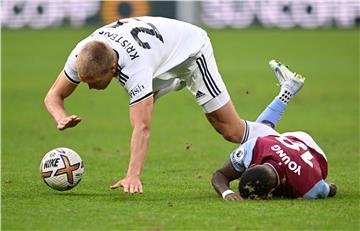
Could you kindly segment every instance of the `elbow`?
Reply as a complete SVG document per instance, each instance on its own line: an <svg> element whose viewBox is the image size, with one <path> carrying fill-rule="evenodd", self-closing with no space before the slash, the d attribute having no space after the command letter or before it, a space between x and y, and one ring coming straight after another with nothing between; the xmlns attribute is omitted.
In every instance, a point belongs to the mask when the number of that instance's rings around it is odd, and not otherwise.
<svg viewBox="0 0 360 231"><path fill-rule="evenodd" d="M63 102L65 97L55 91L51 89L50 89L44 98L44 101L43 101L46 107L48 107L53 104L55 103L62 102Z"/></svg>
<svg viewBox="0 0 360 231"><path fill-rule="evenodd" d="M137 133L142 135L143 137L148 138L150 137L151 127L150 123L144 123L146 122L142 123L141 123L136 126L134 126L134 131Z"/></svg>
<svg viewBox="0 0 360 231"><path fill-rule="evenodd" d="M147 126L143 128L142 131L144 138L149 139L150 139L150 135L151 131L150 126Z"/></svg>
<svg viewBox="0 0 360 231"><path fill-rule="evenodd" d="M150 134L151 128L151 123L146 121L146 122L141 123L140 126L139 125L141 131L145 134Z"/></svg>
<svg viewBox="0 0 360 231"><path fill-rule="evenodd" d="M49 91L46 96L44 98L43 102L46 108L50 103L51 101L51 95Z"/></svg>
<svg viewBox="0 0 360 231"><path fill-rule="evenodd" d="M217 183L218 181L219 175L220 173L218 169L217 171L216 171L212 174L211 183L214 188L216 188Z"/></svg>
<svg viewBox="0 0 360 231"><path fill-rule="evenodd" d="M50 90L49 90L43 101L46 108L47 108L51 105L52 105L56 98L56 95Z"/></svg>

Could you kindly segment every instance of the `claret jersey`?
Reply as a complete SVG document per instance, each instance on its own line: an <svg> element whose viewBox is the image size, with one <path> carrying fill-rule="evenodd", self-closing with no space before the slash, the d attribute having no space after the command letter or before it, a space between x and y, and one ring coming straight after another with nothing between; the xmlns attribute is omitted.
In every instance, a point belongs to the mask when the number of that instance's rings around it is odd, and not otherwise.
<svg viewBox="0 0 360 231"><path fill-rule="evenodd" d="M235 169L241 173L253 165L265 164L269 164L276 170L280 184L275 190L274 196L283 196L292 198L303 197L309 199L313 199L327 197L330 190L329 186L324 180L327 176L327 160L325 154L309 135L303 132L289 132L278 136L272 135L251 139L232 152L230 156L230 160Z"/></svg>
<svg viewBox="0 0 360 231"><path fill-rule="evenodd" d="M176 20L158 17L139 17L135 18L123 19L100 28L88 37L78 43L69 56L64 68L65 73L68 79L75 84L81 83L77 74L75 65L77 55L83 45L89 41L94 40L102 41L111 46L119 57L118 66L118 73L117 80L126 90L130 97L130 104L138 102L145 98L149 97L153 92L153 79L168 80L177 76L171 73L173 69L183 63L189 58L197 54L208 38L206 32L200 28L190 24Z"/></svg>

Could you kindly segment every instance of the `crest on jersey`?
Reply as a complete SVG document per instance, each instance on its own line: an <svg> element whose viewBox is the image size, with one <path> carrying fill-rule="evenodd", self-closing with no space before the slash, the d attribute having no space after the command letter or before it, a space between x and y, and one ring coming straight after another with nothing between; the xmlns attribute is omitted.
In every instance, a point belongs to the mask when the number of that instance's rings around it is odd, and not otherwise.
<svg viewBox="0 0 360 231"><path fill-rule="evenodd" d="M245 152L243 148L239 148L237 149L233 152L233 156L232 154L234 160L239 163L242 163L243 161L244 156Z"/></svg>

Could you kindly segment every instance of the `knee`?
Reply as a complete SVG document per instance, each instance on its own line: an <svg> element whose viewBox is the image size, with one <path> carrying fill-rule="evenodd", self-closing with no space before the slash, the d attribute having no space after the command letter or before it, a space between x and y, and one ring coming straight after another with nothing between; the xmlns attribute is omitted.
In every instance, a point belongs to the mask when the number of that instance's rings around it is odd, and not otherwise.
<svg viewBox="0 0 360 231"><path fill-rule="evenodd" d="M221 133L224 139L230 142L237 143L241 143L243 136L240 132L234 131L226 131L222 133Z"/></svg>
<svg viewBox="0 0 360 231"><path fill-rule="evenodd" d="M238 124L220 124L223 126L214 126L214 127L218 133L222 135L225 140L235 143L240 144L243 138L243 128L240 126L235 126ZM217 125L219 125L218 123Z"/></svg>

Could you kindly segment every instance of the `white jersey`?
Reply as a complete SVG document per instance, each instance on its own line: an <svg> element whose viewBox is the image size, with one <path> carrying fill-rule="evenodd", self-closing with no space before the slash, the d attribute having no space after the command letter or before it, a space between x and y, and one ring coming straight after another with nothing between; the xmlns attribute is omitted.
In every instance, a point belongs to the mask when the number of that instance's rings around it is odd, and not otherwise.
<svg viewBox="0 0 360 231"><path fill-rule="evenodd" d="M94 40L102 41L112 47L118 56L118 73L117 80L126 90L130 96L130 104L138 102L152 95L153 93L153 82L155 79L166 80L177 77L176 73L172 73L172 70L191 57L195 56L200 50L208 39L205 31L198 27L187 23L171 19L156 17L139 17L135 18L123 19L100 28L88 37L78 43L69 56L64 68L64 72L69 80L76 84L80 83L80 79L77 73L75 65L77 54L85 43Z"/></svg>

